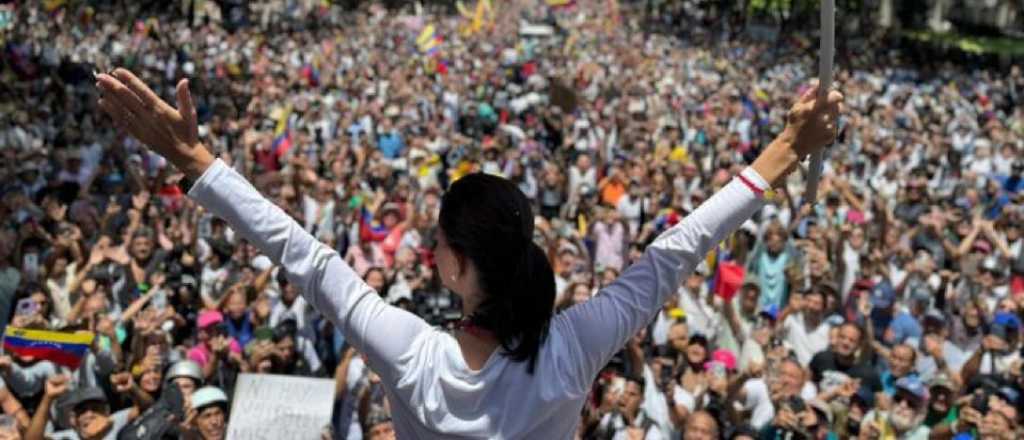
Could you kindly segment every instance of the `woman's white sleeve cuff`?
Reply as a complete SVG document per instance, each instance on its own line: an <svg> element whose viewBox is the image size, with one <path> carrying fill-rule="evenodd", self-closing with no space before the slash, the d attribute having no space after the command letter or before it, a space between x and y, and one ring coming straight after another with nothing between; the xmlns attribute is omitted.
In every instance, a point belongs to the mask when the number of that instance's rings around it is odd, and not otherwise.
<svg viewBox="0 0 1024 440"><path fill-rule="evenodd" d="M751 183L758 187L762 192L772 190L770 183L765 179L755 170L751 167L746 167L740 174L745 178Z"/></svg>

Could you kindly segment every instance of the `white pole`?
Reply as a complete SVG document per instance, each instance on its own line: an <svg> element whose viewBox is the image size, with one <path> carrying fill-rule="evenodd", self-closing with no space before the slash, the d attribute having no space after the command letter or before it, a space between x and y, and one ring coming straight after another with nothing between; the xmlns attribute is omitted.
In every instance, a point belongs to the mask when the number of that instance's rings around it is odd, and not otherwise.
<svg viewBox="0 0 1024 440"><path fill-rule="evenodd" d="M835 35L835 0L822 0L821 11L821 25L819 69L819 80L818 99L826 100L830 90L833 73L834 41ZM823 168L824 150L812 154L808 175L807 188L804 202L813 204L817 198L817 189ZM839 121L832 121L834 125Z"/></svg>

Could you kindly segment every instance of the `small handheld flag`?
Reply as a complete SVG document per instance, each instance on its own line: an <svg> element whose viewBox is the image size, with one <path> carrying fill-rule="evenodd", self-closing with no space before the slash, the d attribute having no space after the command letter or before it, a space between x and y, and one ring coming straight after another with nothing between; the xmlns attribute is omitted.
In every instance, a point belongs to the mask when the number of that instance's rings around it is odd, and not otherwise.
<svg viewBox="0 0 1024 440"><path fill-rule="evenodd" d="M72 369L77 369L92 343L95 335L91 332L77 332L73 333L39 330L24 329L9 327L4 332L3 348L7 352L22 356L48 360L62 366Z"/></svg>
<svg viewBox="0 0 1024 440"><path fill-rule="evenodd" d="M441 36L436 33L434 24L428 24L421 32L416 39L416 44L418 49L421 54L429 56L435 54L441 47L443 40Z"/></svg>

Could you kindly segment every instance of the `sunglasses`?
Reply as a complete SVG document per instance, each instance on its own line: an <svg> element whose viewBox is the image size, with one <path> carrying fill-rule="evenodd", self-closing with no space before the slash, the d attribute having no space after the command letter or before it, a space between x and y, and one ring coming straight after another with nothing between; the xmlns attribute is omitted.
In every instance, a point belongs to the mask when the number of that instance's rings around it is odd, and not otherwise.
<svg viewBox="0 0 1024 440"><path fill-rule="evenodd" d="M894 404L898 405L905 402L909 408L916 410L920 408L922 404L920 400L915 397L902 393L898 393L894 399Z"/></svg>

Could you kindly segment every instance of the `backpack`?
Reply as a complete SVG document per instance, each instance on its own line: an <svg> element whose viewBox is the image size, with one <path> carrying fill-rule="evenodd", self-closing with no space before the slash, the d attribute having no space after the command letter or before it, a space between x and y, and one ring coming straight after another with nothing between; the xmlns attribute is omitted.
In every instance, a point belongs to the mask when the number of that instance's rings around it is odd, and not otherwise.
<svg viewBox="0 0 1024 440"><path fill-rule="evenodd" d="M184 397L179 388L174 383L167 383L158 401L128 424L118 433L117 440L124 440L165 439L170 440L179 438L180 431L178 423L184 419Z"/></svg>

